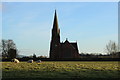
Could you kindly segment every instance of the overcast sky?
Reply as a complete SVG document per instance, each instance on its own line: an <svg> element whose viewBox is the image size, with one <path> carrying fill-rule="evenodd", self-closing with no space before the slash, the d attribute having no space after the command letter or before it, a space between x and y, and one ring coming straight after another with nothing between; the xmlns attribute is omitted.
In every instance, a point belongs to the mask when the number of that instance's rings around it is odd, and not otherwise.
<svg viewBox="0 0 120 80"><path fill-rule="evenodd" d="M51 30L53 25L54 13L55 9L57 10L58 22L60 30L61 43L63 40L63 43L67 37L70 42L76 42L77 40L79 51L79 52L100 53L104 53L105 51L105 47L109 40L115 41L117 44L118 38L118 3L116 2L66 2L21 2L17 3L13 2L9 2L7 3L3 3L2 19L2 23L3 39L11 39L15 42L17 47L20 52L19 54L26 55L31 55L34 53L38 55L49 55L50 42L51 38Z"/></svg>

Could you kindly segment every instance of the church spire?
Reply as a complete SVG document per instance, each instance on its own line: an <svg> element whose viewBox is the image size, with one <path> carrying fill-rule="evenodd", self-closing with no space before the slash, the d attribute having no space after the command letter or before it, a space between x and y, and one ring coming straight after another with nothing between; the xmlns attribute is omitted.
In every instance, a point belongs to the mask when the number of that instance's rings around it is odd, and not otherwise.
<svg viewBox="0 0 120 80"><path fill-rule="evenodd" d="M57 51L60 44L60 30L58 26L58 23L56 10L55 9L54 19L52 31L52 34L50 48L50 58L56 58L57 57L59 52L55 52Z"/></svg>
<svg viewBox="0 0 120 80"><path fill-rule="evenodd" d="M55 30L58 35L60 33L58 25L57 14L55 9L54 19L53 26L53 30Z"/></svg>

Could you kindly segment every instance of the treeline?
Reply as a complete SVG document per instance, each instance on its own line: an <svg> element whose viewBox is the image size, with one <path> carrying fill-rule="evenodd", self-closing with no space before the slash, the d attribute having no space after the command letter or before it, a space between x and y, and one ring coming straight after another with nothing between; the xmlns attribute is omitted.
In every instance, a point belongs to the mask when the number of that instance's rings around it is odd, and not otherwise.
<svg viewBox="0 0 120 80"><path fill-rule="evenodd" d="M71 58L57 59L51 59L46 57L48 56L37 56L34 54L31 56L25 56L21 58L17 56L19 55L18 52L19 52L16 46L16 45L13 40L2 40L0 43L0 50L1 56L0 54L2 61L10 61L11 59L16 58L20 60L21 61L26 61L30 59L36 60L51 61L58 61L56 60L60 61L58 60L63 61L71 61L69 60L74 61L78 61L82 60L80 61L84 60L82 61L86 60L90 61L94 60L98 61L96 60L100 61L98 60L110 60L108 61L115 60L119 60L120 58L120 53L118 49L118 47L115 42L111 41L106 45L106 50L107 54L95 53L90 53L92 54L86 53L81 53L79 54L79 58Z"/></svg>
<svg viewBox="0 0 120 80"><path fill-rule="evenodd" d="M80 58L120 58L120 52L114 52L116 53L104 54L98 53L100 54L96 53L90 53L92 54L87 53L83 53L79 54Z"/></svg>
<svg viewBox="0 0 120 80"><path fill-rule="evenodd" d="M39 60L46 61L120 61L120 52L118 52L114 54L105 54L107 55L99 54L95 55L97 54L91 54L83 53L79 54L79 58L60 58L54 59L48 58L45 56L40 56L36 57L35 53L33 56L28 56L20 58L18 57L17 59L21 61L27 61L31 59L35 61ZM11 58L3 58L2 61L11 61Z"/></svg>
<svg viewBox="0 0 120 80"><path fill-rule="evenodd" d="M2 55L0 55L4 60L4 58L8 58L12 59L17 57L18 55L18 50L16 46L16 45L13 40L1 40L0 43L0 54Z"/></svg>

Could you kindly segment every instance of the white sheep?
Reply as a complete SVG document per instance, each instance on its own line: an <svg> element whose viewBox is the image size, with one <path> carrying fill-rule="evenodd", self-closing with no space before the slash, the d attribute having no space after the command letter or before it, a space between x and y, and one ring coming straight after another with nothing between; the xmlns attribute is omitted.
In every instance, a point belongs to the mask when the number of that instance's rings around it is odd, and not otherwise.
<svg viewBox="0 0 120 80"><path fill-rule="evenodd" d="M12 58L12 62L17 63L19 63L19 60L14 58L13 60Z"/></svg>
<svg viewBox="0 0 120 80"><path fill-rule="evenodd" d="M28 63L33 63L33 60L28 60Z"/></svg>
<svg viewBox="0 0 120 80"><path fill-rule="evenodd" d="M35 62L39 63L42 62L40 61L42 60L39 60Z"/></svg>

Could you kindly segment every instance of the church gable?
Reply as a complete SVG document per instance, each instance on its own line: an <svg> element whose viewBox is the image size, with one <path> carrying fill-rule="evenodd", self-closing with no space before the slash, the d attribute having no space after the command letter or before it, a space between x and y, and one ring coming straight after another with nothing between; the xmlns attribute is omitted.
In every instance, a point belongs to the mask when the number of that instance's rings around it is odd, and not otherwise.
<svg viewBox="0 0 120 80"><path fill-rule="evenodd" d="M65 46L72 49L74 49L76 48L72 45L71 44L66 38L66 41L64 43Z"/></svg>

